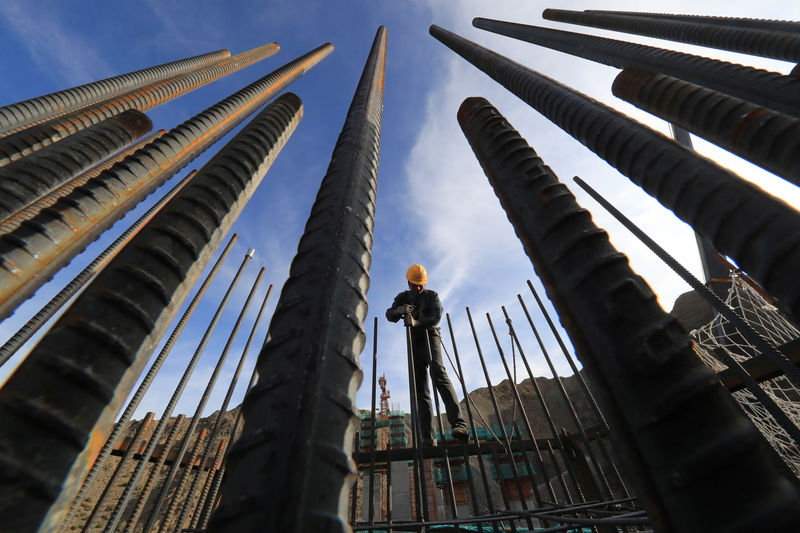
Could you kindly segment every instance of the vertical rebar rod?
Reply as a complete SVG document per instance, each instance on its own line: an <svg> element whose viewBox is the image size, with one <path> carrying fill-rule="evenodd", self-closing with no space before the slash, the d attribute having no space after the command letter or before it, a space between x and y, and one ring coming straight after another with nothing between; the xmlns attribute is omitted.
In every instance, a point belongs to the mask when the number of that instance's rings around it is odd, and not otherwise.
<svg viewBox="0 0 800 533"><path fill-rule="evenodd" d="M212 531L238 531L258 529L297 531L337 526L346 520L346 503L355 467L352 457L352 436L360 419L353 402L362 374L358 358L365 344L363 322L367 313L366 293L368 286L381 131L386 50L386 27L380 26L378 30L326 174L323 179L270 326L271 337L262 350L257 363L262 380L248 393L243 403L247 422L243 435L230 454L222 500L209 525Z"/></svg>
<svg viewBox="0 0 800 533"><path fill-rule="evenodd" d="M191 376L237 285L247 265L253 257L249 250L245 255L236 273L230 283L192 357L186 367L182 376L171 397L163 411L161 419L139 463L134 471L106 525L105 530L110 532L114 531L125 509L128 500L135 489L148 461L154 450L160 437L169 421L169 419ZM136 522L131 517L128 528ZM151 478L156 472L155 468L151 472ZM191 433L187 430L186 434L188 439Z"/></svg>
<svg viewBox="0 0 800 533"><path fill-rule="evenodd" d="M218 358L215 366L197 405L186 436L183 440L174 464L163 484L156 505L156 509L166 498L172 481L177 473L178 466L189 445L189 437L196 429L209 398L214 388L247 313L266 269L262 267L259 271L230 333L226 343ZM168 529L172 516L179 503L178 498L173 498L170 502L158 532L163 532ZM182 474L175 489L175 495L181 494L191 474L191 469L185 469ZM216 433L224 416L224 411L220 409L212 427L211 434ZM229 401L236 383L232 382L225 399ZM193 456L200 452L199 441L196 441L192 452ZM203 462L206 458L211 446L206 446L203 452L202 459ZM145 531L150 531L153 525L151 521L145 527ZM252 257L254 250L248 250L248 255ZM192 484L189 494L193 491L195 484ZM180 528L182 522L178 521L177 527Z"/></svg>
<svg viewBox="0 0 800 533"><path fill-rule="evenodd" d="M96 165L150 131L153 125L150 119L142 112L135 110L130 110L106 119L60 142L38 151L25 158L0 167L0 221L19 216L19 212L60 186Z"/></svg>
<svg viewBox="0 0 800 533"><path fill-rule="evenodd" d="M270 43L181 75L169 78L91 105L8 136L0 138L0 167L33 153L106 119L131 109L139 110L143 112L154 108L202 86L259 61L276 53L279 48L277 43Z"/></svg>
<svg viewBox="0 0 800 533"><path fill-rule="evenodd" d="M431 31L451 47L561 128L604 159L701 234L708 236L721 252L733 258L771 293L782 302L781 306L795 318L800 317L800 230L800 213L786 203L710 160L701 157L661 134L574 90L463 38L434 26Z"/></svg>
<svg viewBox="0 0 800 533"><path fill-rule="evenodd" d="M213 444L217 439L222 427L221 423L227 410L251 346L262 315L272 291L272 285L270 285L260 307L256 318L227 389L223 401L218 410L218 415L212 427L210 436L201 455L201 464L205 463L209 457ZM235 337L249 307L251 301L255 294L266 269L262 266L255 281L235 327L235 331L231 333L229 344L225 346L224 353L228 352L232 346ZM176 529L180 531L191 509L191 499L186 499L177 521ZM194 494L200 479L200 471L194 477L187 492L190 495ZM221 356L212 378L215 382L224 362L224 356ZM198 407L198 421L204 407L204 402L202 407ZM210 383L207 389L209 396L214 384Z"/></svg>
<svg viewBox="0 0 800 533"><path fill-rule="evenodd" d="M570 192L493 106L482 98L467 98L458 111L459 122L534 267L539 274L584 365L603 397L607 415L611 417L621 456L628 461L656 529L683 531L727 531L750 526L783 530L800 519L798 479L788 473L782 462L706 365L695 354L684 329L660 307L651 288L629 268L627 258L612 247L605 232L596 227L587 211L579 206Z"/></svg>
<svg viewBox="0 0 800 533"><path fill-rule="evenodd" d="M452 475L448 450L445 441L445 433L442 425L440 408L438 391L435 383L432 379L432 385L433 403L435 407L435 414L442 446L443 446L443 457L445 466L446 482L445 484L448 503L450 507L451 518L458 519L457 513ZM426 346L428 354L428 360L432 362L432 352L430 344L430 339L426 331ZM437 343L441 341L437 336Z"/></svg>
<svg viewBox="0 0 800 533"><path fill-rule="evenodd" d="M497 483L500 490L501 498L504 504L506 512L512 512L509 496L506 490L506 485L504 475L497 457L497 453L491 453L487 455L487 459L491 461L495 472L496 473ZM517 528L516 521L510 517L509 522L510 528L513 533L517 533ZM529 522L532 521L528 517Z"/></svg>
<svg viewBox="0 0 800 533"><path fill-rule="evenodd" d="M386 491L385 495L386 511L385 519L388 525L388 531L391 532L392 516L392 507L393 503L392 496L392 450L391 429L391 425L389 431L389 436L387 444L386 478Z"/></svg>
<svg viewBox="0 0 800 533"><path fill-rule="evenodd" d="M475 27L563 52L621 69L634 67L663 73L761 105L800 118L800 79L761 69L674 51L622 41L553 29L486 19L477 18L472 21Z"/></svg>
<svg viewBox="0 0 800 533"><path fill-rule="evenodd" d="M413 467L414 485L414 497L416 514L415 519L423 523L428 521L427 495L423 453L422 449L423 443L421 420L419 410L419 400L416 387L417 379L417 370L415 366L413 346L411 334L411 326L405 326L406 337L407 359L409 382L410 404L412 427L412 447L414 451L414 463ZM427 433L428 427L423 430Z"/></svg>
<svg viewBox="0 0 800 533"><path fill-rule="evenodd" d="M0 319L10 315L17 306L118 219L197 156L244 120L264 103L331 53L333 46L328 43L294 60L203 111L89 181L10 233L0 237L0 315Z"/></svg>
<svg viewBox="0 0 800 533"><path fill-rule="evenodd" d="M14 334L9 339L0 349L0 367L9 359L51 318L96 274L117 255L130 240L196 175L197 171L193 170L161 198L93 260Z"/></svg>
<svg viewBox="0 0 800 533"><path fill-rule="evenodd" d="M350 525L355 526L357 518L358 494L358 490L359 475L356 475L352 485L351 492ZM354 446L356 450L360 450L360 431L355 434L355 444Z"/></svg>
<svg viewBox="0 0 800 533"><path fill-rule="evenodd" d="M697 45L792 62L800 62L800 34L780 31L752 28L725 26L694 20L679 21L668 19L654 19L644 16L636 16L595 12L585 12L557 9L545 9L542 15L543 19L622 32Z"/></svg>
<svg viewBox="0 0 800 533"><path fill-rule="evenodd" d="M173 471L179 470L185 455L180 453L185 450L193 433L190 420L190 426L185 435L170 471L160 492L156 498L149 520L143 531L153 531L154 522L163 502L168 501L167 510L161 518L158 530L160 532L170 529L173 518L173 512L177 505L187 499L191 499L192 493L187 491L184 483L178 483L169 497L164 489L168 481L174 479ZM187 479L194 470L194 465L197 463L201 447L209 441L207 428L202 428L198 433L189 454L182 472L181 481ZM200 461L198 471L202 470L203 461ZM180 530L180 524L176 523L176 529Z"/></svg>
<svg viewBox="0 0 800 533"><path fill-rule="evenodd" d="M796 185L800 184L800 119L669 76L636 68L627 68L618 74L612 85L612 94L648 112L697 135L739 156L776 174Z"/></svg>
<svg viewBox="0 0 800 533"><path fill-rule="evenodd" d="M458 375L458 379L461 386L469 421L470 428L475 444L479 469L481 476L484 490L486 497L489 514L495 514L495 508L489 485L479 438L477 432L477 428L474 422L470 400L462 368L449 313L446 313L446 317L452 346L453 346L453 356L457 365ZM478 507L477 496L474 486L470 484L472 502L475 516L479 516L481 514ZM465 465L468 470L471 468L468 460L468 456L466 452L466 445L464 445L464 455ZM491 521L494 533L498 532L497 522ZM484 526L479 521L475 523L481 532Z"/></svg>
<svg viewBox="0 0 800 533"><path fill-rule="evenodd" d="M66 527L81 501L85 498L95 479L102 469L121 435L123 435L131 418L175 344L193 313L228 256L238 238L238 234L234 234L207 275L155 359L111 431L103 447L98 454L69 509L62 524L62 530ZM193 177L195 171L193 171L162 199L165 203ZM138 231L138 227L127 237L129 238ZM108 255L109 259L114 256ZM139 221L130 227L135 226ZM103 256L104 252L98 258Z"/></svg>
<svg viewBox="0 0 800 533"><path fill-rule="evenodd" d="M212 64L229 57L231 52L224 49L140 70L101 80L0 107L0 136L5 136L30 126L76 110L94 103L144 86L157 81L162 80Z"/></svg>
<svg viewBox="0 0 800 533"><path fill-rule="evenodd" d="M521 504L523 511L529 510L521 483L518 470L508 434L506 430L503 418L500 411L482 351L469 308L467 306L466 311L476 348L476 350L487 385L487 387L501 435L505 453L509 460L512 473ZM539 507L543 507L543 503L536 484L532 482L532 489L536 502ZM505 479L503 473L498 466L497 471L499 480L501 480L501 486L505 486ZM526 517L527 524L530 529L534 529L530 517Z"/></svg>
<svg viewBox="0 0 800 533"><path fill-rule="evenodd" d="M140 440L151 423L155 414L154 412L148 412L136 430L131 441L127 449L124 453L95 503L89 516L85 522L82 531L88 531L94 524L97 517L97 513L102 510L109 497L109 492L115 483L119 483L121 478L117 477L127 473L129 469L129 464L133 457L138 447ZM68 527L69 520L65 520L64 526Z"/></svg>
<svg viewBox="0 0 800 533"><path fill-rule="evenodd" d="M369 497L368 520L370 525L374 524L374 483L375 455L377 444L376 396L377 384L377 342L378 320L377 316L374 317L373 330L372 376L371 383L371 428L369 482L370 492Z"/></svg>
<svg viewBox="0 0 800 533"><path fill-rule="evenodd" d="M509 381L510 388L515 402L521 413L527 434L533 445L535 462L543 479L552 502L559 503L550 481L550 477L545 467L543 458L536 439L536 435L533 430L513 376L507 362L506 358L489 313L485 314L502 363ZM535 470L530 466L527 453L522 452L528 471L528 475L529 481L533 490L537 491L536 487ZM517 431L520 441L522 440L522 436L521 432ZM539 506L544 505L539 496ZM512 428L512 432L517 428ZM514 342L513 337L510 341Z"/></svg>
<svg viewBox="0 0 800 533"><path fill-rule="evenodd" d="M2 468L19 472L17 477L0 481L0 509L16 509L14 520L24 521L28 529L36 527L55 528L77 492L100 443L105 442L113 417L120 409L144 365L201 272L300 120L303 106L298 97L289 92L274 101L212 158L186 187L175 196L92 282L39 342L0 391L0 427L3 434ZM20 411L19 405L31 405ZM36 450L47 449L46 455Z"/></svg>
<svg viewBox="0 0 800 533"><path fill-rule="evenodd" d="M776 31L787 32L796 34L800 33L800 22L793 21L775 20L735 17L694 15L680 14L651 13L624 11L600 10L584 10L587 12L626 15L634 17L641 17L653 19L665 19L692 22L701 22L717 26L728 26L733 27L762 29Z"/></svg>
<svg viewBox="0 0 800 533"><path fill-rule="evenodd" d="M736 328L737 332L761 354L769 359L784 372L784 376L796 387L800 387L800 370L781 353L749 325L742 316L720 299L715 294L621 212L584 181L577 176L572 179L586 192L678 275L701 297ZM800 428L776 402L758 383L737 360L723 351L715 352L715 356L736 374L747 388L795 443L800 445Z"/></svg>
<svg viewBox="0 0 800 533"><path fill-rule="evenodd" d="M558 431L556 427L549 408L546 402L538 383L535 378L521 344L505 307L501 306L513 342L515 342L537 398L553 438L558 438ZM573 482L577 483L568 462L564 461ZM534 331L542 352L547 351L538 336L538 332ZM562 489L569 502L567 485L563 485ZM553 456L554 465L558 468L558 465ZM558 476L562 484L564 483L562 477ZM551 458L553 452L552 447L550 447ZM578 419L577 425L582 428ZM572 408L571 402L567 407ZM560 385L560 379L556 382ZM556 499L555 503L558 503Z"/></svg>

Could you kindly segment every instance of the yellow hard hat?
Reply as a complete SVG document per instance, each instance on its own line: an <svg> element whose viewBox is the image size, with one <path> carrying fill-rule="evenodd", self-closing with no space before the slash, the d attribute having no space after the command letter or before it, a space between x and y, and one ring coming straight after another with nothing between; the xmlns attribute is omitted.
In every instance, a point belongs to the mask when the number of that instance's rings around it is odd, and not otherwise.
<svg viewBox="0 0 800 533"><path fill-rule="evenodd" d="M425 285L427 282L427 274L426 270L422 265L418 264L412 264L408 269L406 275L408 281L415 285Z"/></svg>

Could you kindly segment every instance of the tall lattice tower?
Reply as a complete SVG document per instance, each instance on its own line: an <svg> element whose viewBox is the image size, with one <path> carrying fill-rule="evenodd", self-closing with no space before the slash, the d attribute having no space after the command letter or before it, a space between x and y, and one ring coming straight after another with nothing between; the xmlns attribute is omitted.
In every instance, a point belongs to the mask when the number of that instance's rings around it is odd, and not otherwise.
<svg viewBox="0 0 800 533"><path fill-rule="evenodd" d="M389 412L389 405L388 400L390 397L390 393L386 387L386 382L385 373L378 379L381 390L379 418L382 420L388 420Z"/></svg>

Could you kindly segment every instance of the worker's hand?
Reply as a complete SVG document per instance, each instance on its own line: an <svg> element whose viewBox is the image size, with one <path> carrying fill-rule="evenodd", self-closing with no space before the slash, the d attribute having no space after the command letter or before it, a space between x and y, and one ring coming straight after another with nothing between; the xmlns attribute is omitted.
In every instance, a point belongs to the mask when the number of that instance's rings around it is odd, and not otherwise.
<svg viewBox="0 0 800 533"><path fill-rule="evenodd" d="M415 327L419 325L419 321L414 318L411 314L407 314L405 315L404 316L404 325L407 326Z"/></svg>
<svg viewBox="0 0 800 533"><path fill-rule="evenodd" d="M413 314L414 310L414 306L411 304L405 304L403 307L403 315L409 316Z"/></svg>
<svg viewBox="0 0 800 533"><path fill-rule="evenodd" d="M404 316L405 312L405 306L401 305L399 305L392 309L392 313L396 321L397 320L398 320Z"/></svg>

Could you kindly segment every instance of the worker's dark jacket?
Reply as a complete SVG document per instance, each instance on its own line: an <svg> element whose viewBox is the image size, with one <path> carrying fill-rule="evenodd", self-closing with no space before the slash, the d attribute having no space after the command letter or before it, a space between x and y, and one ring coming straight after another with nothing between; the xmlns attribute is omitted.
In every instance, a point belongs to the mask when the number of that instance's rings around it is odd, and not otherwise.
<svg viewBox="0 0 800 533"><path fill-rule="evenodd" d="M387 319L396 323L399 319L393 317L391 311L398 306L410 304L414 307L413 317L419 322L419 326L412 328L412 340L416 352L418 347L425 347L425 353L427 350L424 333L426 330L430 332L431 344L438 343L437 337L440 337L440 332L438 327L443 311L441 303L437 293L432 290L426 289L418 294L408 290L399 293L395 298L392 305L386 312Z"/></svg>

